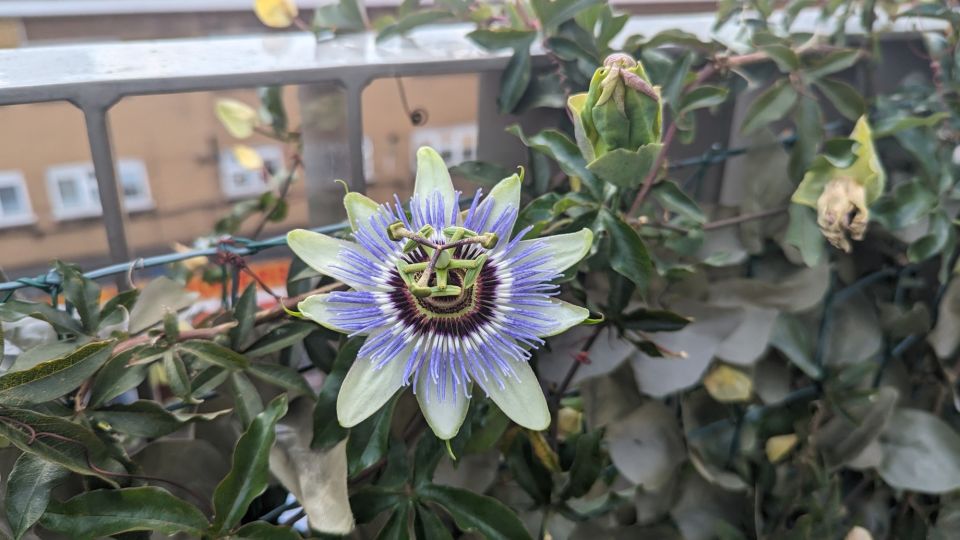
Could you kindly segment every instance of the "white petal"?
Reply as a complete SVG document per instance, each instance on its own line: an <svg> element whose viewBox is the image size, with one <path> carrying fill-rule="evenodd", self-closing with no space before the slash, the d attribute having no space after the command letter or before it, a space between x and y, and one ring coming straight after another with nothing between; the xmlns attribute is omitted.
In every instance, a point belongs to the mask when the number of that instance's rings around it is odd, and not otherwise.
<svg viewBox="0 0 960 540"><path fill-rule="evenodd" d="M321 273L341 281L354 289L370 291L376 288L369 285L357 282L335 267L339 264L343 264L340 254L342 250L350 250L367 259L373 260L366 250L356 243L331 237L320 233L302 229L296 229L287 234L288 245L295 254L311 267Z"/></svg>
<svg viewBox="0 0 960 540"><path fill-rule="evenodd" d="M456 195L448 169L440 155L433 149L429 147L420 147L417 152L417 170L414 189L414 193L420 199L421 203L433 197L437 191L441 194L444 204L445 216L449 216L456 202Z"/></svg>
<svg viewBox="0 0 960 540"><path fill-rule="evenodd" d="M574 305L564 301L551 298L550 300L551 306L523 306L523 309L535 311L544 315L549 321L548 323L540 323L546 325L538 337L545 337L557 335L576 325L581 323L589 317L589 310L579 306Z"/></svg>
<svg viewBox="0 0 960 540"><path fill-rule="evenodd" d="M589 229L585 228L577 232L520 241L513 251L518 253L534 243L543 243L547 244L547 249L539 252L537 256L543 258L544 262L540 269L551 270L560 273L579 262L590 250L593 240L593 232Z"/></svg>
<svg viewBox="0 0 960 540"><path fill-rule="evenodd" d="M403 385L405 362L412 349L412 345L404 348L392 359L379 369L375 368L378 364L368 358L360 357L356 359L345 377L337 398L337 414L340 424L345 427L353 427L377 412Z"/></svg>
<svg viewBox="0 0 960 540"><path fill-rule="evenodd" d="M331 311L331 307L338 306L349 308L352 307L356 308L359 304L349 303L337 303L328 301L329 293L311 295L298 304L298 310L307 318L327 328L340 333L350 334L352 330L346 329L336 324L336 315Z"/></svg>
<svg viewBox="0 0 960 540"><path fill-rule="evenodd" d="M516 377L502 377L505 387L501 389L495 380L488 381L485 385L488 395L504 413L516 423L523 427L537 431L546 429L550 423L550 415L544 395L537 379L532 369L526 361L511 361Z"/></svg>
<svg viewBox="0 0 960 540"><path fill-rule="evenodd" d="M370 218L379 213L381 207L375 201L357 192L350 192L344 198L344 205L346 209L351 228L356 231L369 225Z"/></svg>
<svg viewBox="0 0 960 540"><path fill-rule="evenodd" d="M515 174L500 181L490 192L483 201L482 205L494 205L485 223L475 224L476 232L489 232L503 214L511 209L519 211L521 191L521 180L519 175ZM511 232L517 215L515 215L504 228L507 233ZM508 238L501 238L500 242L505 242Z"/></svg>
<svg viewBox="0 0 960 540"><path fill-rule="evenodd" d="M469 404L469 399L466 394L465 387L458 388L456 397L453 396L453 381L452 372L448 372L445 399L441 400L435 383L427 370L422 370L416 382L416 398L427 422L437 437L443 440L448 440L456 436L465 419Z"/></svg>

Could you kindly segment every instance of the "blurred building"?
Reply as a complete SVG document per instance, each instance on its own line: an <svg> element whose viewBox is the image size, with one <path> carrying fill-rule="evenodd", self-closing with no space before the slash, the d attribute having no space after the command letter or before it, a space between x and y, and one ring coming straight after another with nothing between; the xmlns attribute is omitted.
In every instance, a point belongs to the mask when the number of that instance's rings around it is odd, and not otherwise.
<svg viewBox="0 0 960 540"><path fill-rule="evenodd" d="M128 238L136 257L169 251L175 242L187 243L210 232L216 219L226 214L236 201L255 197L268 188L262 174L241 169L230 150L237 142L220 126L212 111L218 97L229 97L257 105L255 89L210 93L195 93L126 98L112 109L110 118L118 170L129 215ZM54 257L77 262L88 268L107 262L107 247L82 114L68 103L43 103L0 107L0 266L11 278L41 272ZM267 32L250 11L248 0L32 0L0 2L0 47L32 47L79 42L177 38ZM452 163L473 159L476 143L476 75L464 75L400 80L410 108L421 108L428 114L426 124L414 126L401 102L401 88L393 78L374 81L363 94L365 168L372 197L381 198L410 189L413 152L421 145L434 146ZM291 189L289 217L283 224L266 229L267 235L307 224L307 208L302 181ZM256 136L243 142L255 147L271 167L281 166L291 149L266 137ZM285 97L293 128L299 124L297 91L287 87Z"/></svg>

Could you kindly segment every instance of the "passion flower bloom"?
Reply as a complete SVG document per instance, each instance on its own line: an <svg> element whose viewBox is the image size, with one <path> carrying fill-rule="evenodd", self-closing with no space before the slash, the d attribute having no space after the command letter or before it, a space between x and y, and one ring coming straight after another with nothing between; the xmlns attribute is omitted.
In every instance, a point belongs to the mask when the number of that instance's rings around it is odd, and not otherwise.
<svg viewBox="0 0 960 540"><path fill-rule="evenodd" d="M379 204L360 194L350 192L344 199L355 243L300 229L288 233L289 247L312 268L346 284L353 290L314 295L298 304L302 315L340 333L368 336L344 380L337 401L338 421L345 427L355 426L379 410L400 388L411 384L426 420L438 437L446 440L455 436L464 420L472 394L481 388L503 412L518 424L533 430L546 429L551 419L541 387L528 362L531 349L543 344L542 338L558 334L587 319L588 310L553 298L559 288L552 281L586 255L594 237L590 230L522 241L526 229L510 237L519 211L521 179L516 174L499 182L481 202L478 191L467 211L459 211L459 193L454 190L447 168L435 150L424 147L417 152L417 175L408 217L398 199L395 205Z"/></svg>

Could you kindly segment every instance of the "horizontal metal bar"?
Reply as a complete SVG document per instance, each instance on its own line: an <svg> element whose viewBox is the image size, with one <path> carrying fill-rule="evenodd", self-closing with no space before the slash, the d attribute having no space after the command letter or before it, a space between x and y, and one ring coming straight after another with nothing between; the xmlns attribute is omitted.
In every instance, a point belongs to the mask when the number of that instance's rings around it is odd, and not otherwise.
<svg viewBox="0 0 960 540"><path fill-rule="evenodd" d="M245 241L241 238L230 238L233 242L239 244L223 243L217 247L205 248L138 259L133 261L112 265L84 273L85 277L94 280L126 273L132 270L163 266L197 257L209 257L225 251L242 256L252 255L271 248L287 245L286 235L280 235L260 241ZM45 285L53 286L59 284L58 275L52 271L45 274L26 279L0 283L0 291L10 291L32 286ZM349 226L348 221L309 229L315 232L328 234L346 230Z"/></svg>

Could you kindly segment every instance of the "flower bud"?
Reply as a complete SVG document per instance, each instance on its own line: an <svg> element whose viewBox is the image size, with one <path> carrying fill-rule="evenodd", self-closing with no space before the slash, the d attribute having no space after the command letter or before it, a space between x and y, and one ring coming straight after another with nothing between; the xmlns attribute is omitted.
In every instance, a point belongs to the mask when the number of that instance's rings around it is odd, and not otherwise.
<svg viewBox="0 0 960 540"><path fill-rule="evenodd" d="M634 152L643 146L661 142L662 105L659 87L652 85L642 65L629 55L617 53L606 57L603 66L596 70L587 93L571 97L568 103L576 125L578 144L589 162L615 149L624 149Z"/></svg>

